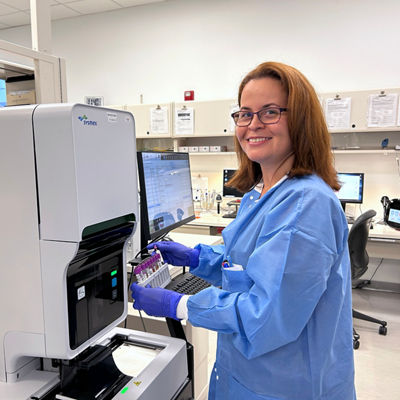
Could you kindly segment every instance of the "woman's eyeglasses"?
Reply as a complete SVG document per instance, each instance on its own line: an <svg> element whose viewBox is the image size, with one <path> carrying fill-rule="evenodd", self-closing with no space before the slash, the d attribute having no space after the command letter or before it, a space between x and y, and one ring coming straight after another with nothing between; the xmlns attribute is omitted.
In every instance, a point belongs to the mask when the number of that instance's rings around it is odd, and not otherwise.
<svg viewBox="0 0 400 400"><path fill-rule="evenodd" d="M244 111L238 111L231 114L231 115L237 127L245 127L250 125L253 119L254 115L257 115L258 119L264 124L274 124L278 123L281 117L282 112L285 112L289 109L280 107L269 107L259 110L258 112Z"/></svg>

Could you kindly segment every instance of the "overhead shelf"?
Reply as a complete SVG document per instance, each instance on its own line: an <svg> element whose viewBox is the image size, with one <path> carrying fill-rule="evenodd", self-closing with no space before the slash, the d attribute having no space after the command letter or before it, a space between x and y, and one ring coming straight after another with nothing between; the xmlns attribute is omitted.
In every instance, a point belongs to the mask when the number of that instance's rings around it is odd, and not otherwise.
<svg viewBox="0 0 400 400"><path fill-rule="evenodd" d="M189 155L192 156L224 156L222 155L229 156L236 155L236 153L234 152L190 152Z"/></svg>
<svg viewBox="0 0 400 400"><path fill-rule="evenodd" d="M400 153L400 150L388 149L387 150L383 149L368 149L370 150L362 149L333 149L333 154L380 154L384 155ZM237 154L234 152L190 152L189 155L192 156L225 156L223 155L230 156Z"/></svg>
<svg viewBox="0 0 400 400"><path fill-rule="evenodd" d="M334 149L333 152L335 154L380 154L384 155L395 154L396 152L400 152L400 150L388 149L387 150L383 149L372 149L368 150L358 149Z"/></svg>

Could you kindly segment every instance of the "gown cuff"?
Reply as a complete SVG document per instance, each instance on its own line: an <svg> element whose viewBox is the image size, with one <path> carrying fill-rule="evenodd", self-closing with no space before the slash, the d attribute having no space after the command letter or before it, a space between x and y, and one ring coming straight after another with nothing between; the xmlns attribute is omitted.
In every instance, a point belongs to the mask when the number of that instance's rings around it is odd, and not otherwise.
<svg viewBox="0 0 400 400"><path fill-rule="evenodd" d="M183 295L179 301L176 311L176 315L178 319L185 319L185 321L188 317L188 313L187 302L190 296L188 295Z"/></svg>

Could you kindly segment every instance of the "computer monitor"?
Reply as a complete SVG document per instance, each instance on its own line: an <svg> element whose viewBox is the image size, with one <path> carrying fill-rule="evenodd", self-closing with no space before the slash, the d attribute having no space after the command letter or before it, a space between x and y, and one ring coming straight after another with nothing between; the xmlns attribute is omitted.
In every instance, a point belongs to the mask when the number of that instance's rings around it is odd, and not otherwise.
<svg viewBox="0 0 400 400"><path fill-rule="evenodd" d="M223 169L223 197L232 198L227 204L231 206L235 206L235 210L223 215L224 218L234 218L236 217L239 205L240 205L241 198L245 194L234 188L225 185L233 176L237 169Z"/></svg>
<svg viewBox="0 0 400 400"><path fill-rule="evenodd" d="M363 202L364 175L364 173L352 173L338 172L338 179L341 185L342 185L339 191L335 192L341 202L343 209L345 210L346 203L354 203L359 204Z"/></svg>
<svg viewBox="0 0 400 400"><path fill-rule="evenodd" d="M6 106L6 90L5 81L4 79L0 79L0 107L2 107Z"/></svg>
<svg viewBox="0 0 400 400"><path fill-rule="evenodd" d="M147 245L148 241L155 240L172 230L195 219L194 205L193 201L189 157L189 153L164 152L142 151L137 153L139 182L140 186L141 216L141 247L143 248Z"/></svg>
<svg viewBox="0 0 400 400"><path fill-rule="evenodd" d="M223 169L223 197L234 197L241 198L245 194L236 189L231 187L225 186L225 185L233 176L236 171L236 169Z"/></svg>

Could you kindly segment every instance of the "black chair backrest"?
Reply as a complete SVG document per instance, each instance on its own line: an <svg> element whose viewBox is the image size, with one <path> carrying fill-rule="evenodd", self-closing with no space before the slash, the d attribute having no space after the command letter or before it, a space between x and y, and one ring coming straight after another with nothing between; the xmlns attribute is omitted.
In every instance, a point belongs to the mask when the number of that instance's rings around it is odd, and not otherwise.
<svg viewBox="0 0 400 400"><path fill-rule="evenodd" d="M368 210L358 217L352 226L349 233L348 242L351 264L352 280L357 279L366 272L368 268L369 258L366 249L367 242L372 218L376 215L376 211L372 210Z"/></svg>

